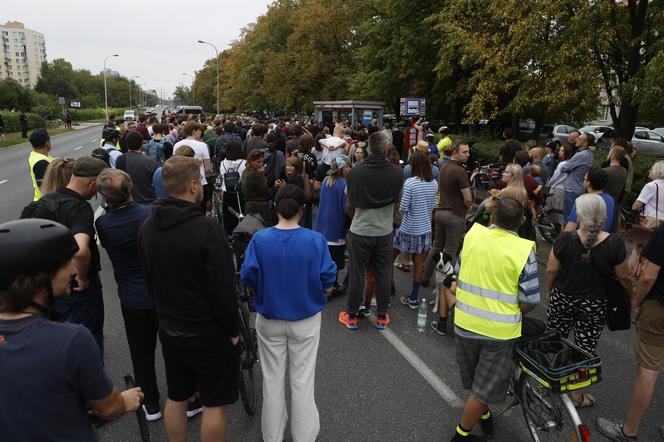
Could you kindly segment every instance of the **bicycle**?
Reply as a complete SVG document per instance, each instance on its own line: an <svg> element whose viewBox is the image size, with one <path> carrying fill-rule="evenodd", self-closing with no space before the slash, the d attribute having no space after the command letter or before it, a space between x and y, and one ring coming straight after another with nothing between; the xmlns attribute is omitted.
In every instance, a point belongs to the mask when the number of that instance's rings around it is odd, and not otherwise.
<svg viewBox="0 0 664 442"><path fill-rule="evenodd" d="M563 226L559 220L563 219L564 212L559 209L542 205L536 207L535 225L541 237L549 244L553 244L555 240L562 230Z"/></svg>
<svg viewBox="0 0 664 442"><path fill-rule="evenodd" d="M248 415L253 416L256 411L258 402L255 382L254 367L259 361L257 335L255 328L255 316L252 310L252 293L242 282L240 276L240 269L242 257L237 255L235 248L233 246L233 236L229 236L229 247L232 256L234 268L234 281L236 292L238 295L238 310L240 326L239 340L238 344L240 351L240 381L239 386L240 394L244 409ZM228 210L242 222L244 215L236 211L232 207ZM218 220L221 224L222 219Z"/></svg>
<svg viewBox="0 0 664 442"><path fill-rule="evenodd" d="M510 385L509 394L515 397L515 401L508 409L518 403L522 408L527 427L533 442L570 440L577 442L590 442L590 429L581 419L568 393L595 384L601 380L601 362L599 357L588 353L555 332L524 340L518 344L516 352L517 366ZM538 350L538 348L545 350L548 346L559 350L553 353Z"/></svg>

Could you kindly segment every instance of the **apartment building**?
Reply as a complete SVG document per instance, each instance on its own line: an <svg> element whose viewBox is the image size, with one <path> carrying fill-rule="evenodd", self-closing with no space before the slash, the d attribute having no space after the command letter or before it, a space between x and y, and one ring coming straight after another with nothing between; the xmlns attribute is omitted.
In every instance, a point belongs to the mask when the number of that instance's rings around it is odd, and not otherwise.
<svg viewBox="0 0 664 442"><path fill-rule="evenodd" d="M32 88L36 85L40 72L42 62L46 61L46 53L44 35L38 32L25 28L23 23L15 21L10 21L0 26L0 37L2 40L2 51L0 51L0 79L10 78L15 80L23 86Z"/></svg>

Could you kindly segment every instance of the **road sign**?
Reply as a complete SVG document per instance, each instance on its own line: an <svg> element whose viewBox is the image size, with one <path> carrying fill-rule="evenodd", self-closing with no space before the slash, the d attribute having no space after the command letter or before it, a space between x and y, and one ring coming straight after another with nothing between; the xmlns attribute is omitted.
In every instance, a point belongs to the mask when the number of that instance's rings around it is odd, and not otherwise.
<svg viewBox="0 0 664 442"><path fill-rule="evenodd" d="M58 97L58 104L63 105L65 104L65 98L63 97Z"/></svg>
<svg viewBox="0 0 664 442"><path fill-rule="evenodd" d="M81 106L80 102L74 101L73 100L70 104L70 107L75 108L81 108Z"/></svg>
<svg viewBox="0 0 664 442"><path fill-rule="evenodd" d="M412 97L400 98L400 115L408 117L420 116L424 116L426 112L426 100L422 98Z"/></svg>

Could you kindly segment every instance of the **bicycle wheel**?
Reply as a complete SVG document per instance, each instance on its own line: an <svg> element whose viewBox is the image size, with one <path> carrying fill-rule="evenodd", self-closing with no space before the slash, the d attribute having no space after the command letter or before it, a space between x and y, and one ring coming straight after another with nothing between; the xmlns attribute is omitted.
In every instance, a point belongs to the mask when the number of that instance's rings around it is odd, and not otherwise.
<svg viewBox="0 0 664 442"><path fill-rule="evenodd" d="M253 336L249 324L249 316L247 316L243 304L240 308L240 342L239 342L241 354L240 377L240 394L245 411L249 415L254 415L257 407L257 398L254 373L254 366L257 359L256 355L255 336L255 330Z"/></svg>
<svg viewBox="0 0 664 442"><path fill-rule="evenodd" d="M221 224L223 224L223 207L221 197L221 191L214 190L212 197L212 212L215 220Z"/></svg>
<svg viewBox="0 0 664 442"><path fill-rule="evenodd" d="M530 434L534 442L553 441L583 441L579 426L581 425L580 419L569 397L555 393L540 384L532 377L522 372L519 382L519 394L525 420Z"/></svg>

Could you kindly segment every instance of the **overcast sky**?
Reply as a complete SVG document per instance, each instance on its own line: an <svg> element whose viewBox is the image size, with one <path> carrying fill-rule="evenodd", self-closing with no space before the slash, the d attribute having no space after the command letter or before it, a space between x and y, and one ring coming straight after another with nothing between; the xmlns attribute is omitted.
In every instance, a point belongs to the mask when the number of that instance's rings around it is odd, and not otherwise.
<svg viewBox="0 0 664 442"><path fill-rule="evenodd" d="M0 8L0 22L21 21L27 28L44 34L48 61L63 57L71 63L75 69L85 68L94 73L102 72L104 56L117 53L121 56L107 60L107 67L127 77L140 76L136 81L146 89L163 90L169 98L178 84L190 85L191 77L181 75L185 72L193 75L195 71L201 69L205 60L214 57L214 49L208 45L198 44L198 40L212 42L221 53L231 42L239 37L241 28L255 21L258 16L264 14L272 0L199 0L195 1L177 0L113 0L109 1L91 0L2 0L4 7Z"/></svg>

